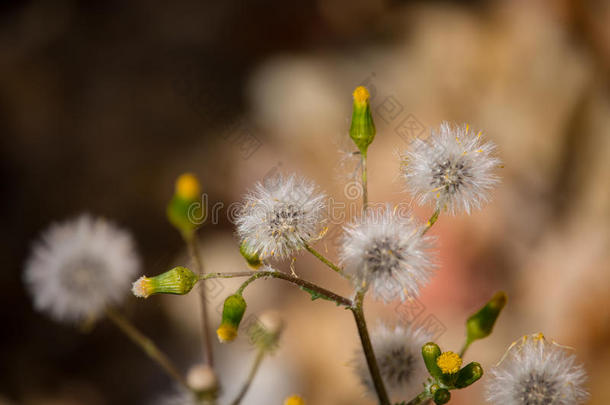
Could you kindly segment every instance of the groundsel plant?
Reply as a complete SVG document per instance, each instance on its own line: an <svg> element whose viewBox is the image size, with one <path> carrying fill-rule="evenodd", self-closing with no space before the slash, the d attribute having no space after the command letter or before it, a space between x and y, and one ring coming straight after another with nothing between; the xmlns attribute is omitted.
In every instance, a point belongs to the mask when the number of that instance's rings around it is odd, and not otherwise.
<svg viewBox="0 0 610 405"><path fill-rule="evenodd" d="M197 284L213 279L240 278L246 279L224 302L221 321L216 330L218 340L226 345L238 338L241 323L247 310L246 291L249 285L259 280L273 278L292 284L313 298L331 301L353 314L361 345L350 363L365 391L383 405L447 404L451 398L451 391L467 388L483 376L483 368L476 360L466 364L463 360L471 344L490 335L508 298L499 291L465 322L465 342L459 351L442 350L425 329L381 323L371 335L364 314L365 296L385 302L415 298L434 276L435 262L434 239L427 234L442 213L469 213L489 200L492 187L499 182L495 172L501 162L495 155L495 146L467 125L458 126L444 123L426 139L418 139L401 156L401 170L408 191L420 205L432 201L434 210L427 222L421 223L410 213L397 212L388 205L376 210L368 207L367 176L367 155L376 134L367 88L360 86L353 93L353 112L349 134L357 149L352 154L360 159L359 172L362 191L362 213L344 227L338 261L330 260L312 246L325 237L326 197L313 182L295 174L275 176L257 184L246 194L236 222L237 246L249 269L243 271L209 272L204 269L198 251L197 233L204 208L198 201L201 191L199 180L189 172L180 176L167 208L167 218L182 236L191 256L191 262L150 277L143 275L135 280L138 262L130 236L110 223L85 216L66 224L53 226L34 247L25 269L24 278L36 307L59 321L75 323L91 322L105 315L180 384L179 395L159 399L161 404L219 404L222 390L238 393L226 404L235 405L243 403L262 362L280 346L284 322L279 311L261 314L245 332L256 354L245 381L219 380L216 375L204 288L199 288L201 308L203 361L197 363L184 375L154 343L131 324L116 307L130 287L134 296L145 299L157 294L187 295ZM535 334L513 344L487 379L487 400L498 405L565 405L582 403L587 397L583 384L585 373L568 350ZM348 298L298 276L291 265L290 274L276 269L272 263L289 259L304 251L313 255L331 270L343 276L354 291ZM303 405L307 400L287 391L284 405Z"/></svg>

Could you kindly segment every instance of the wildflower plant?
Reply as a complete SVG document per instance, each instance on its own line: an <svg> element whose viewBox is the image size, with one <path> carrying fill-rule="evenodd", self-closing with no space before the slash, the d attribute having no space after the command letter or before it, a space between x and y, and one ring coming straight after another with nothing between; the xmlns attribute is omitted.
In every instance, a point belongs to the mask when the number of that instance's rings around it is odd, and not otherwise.
<svg viewBox="0 0 610 405"><path fill-rule="evenodd" d="M399 212L388 205L376 210L369 207L367 184L367 157L376 135L367 89L361 86L354 90L352 122L349 133L361 162L359 166L362 195L362 213L343 228L338 261L330 260L313 247L326 233L326 196L313 182L295 174L279 174L256 184L246 195L236 221L237 248L249 270L233 272L209 272L204 269L198 248L197 233L204 208L198 202L201 186L197 178L189 173L180 176L167 208L168 220L182 236L191 256L192 266L179 266L156 275L135 278L139 263L130 235L110 223L87 216L50 228L34 247L25 269L24 278L36 307L58 321L85 322L106 316L180 384L180 395L161 400L162 404L218 404L222 389L237 382L219 380L214 368L213 335L206 306L205 288L199 288L201 309L203 361L194 364L185 376L154 343L137 329L116 309L130 286L134 296L144 299L156 294L184 295L192 292L195 286L212 279L241 278L246 280L224 300L221 323L215 330L220 343L228 344L238 338L241 323L247 310L247 287L258 280L275 278L296 286L312 298L328 300L352 313L361 343L351 363L363 387L383 405L447 404L451 399L452 391L468 388L485 374L477 361L465 363L464 358L471 344L490 335L508 297L499 291L466 321L465 340L459 351L442 350L427 330L410 326L382 324L370 335L363 309L366 295L387 302L415 298L434 276L435 265L434 238L427 233L443 213L469 213L489 200L491 188L499 182L495 170L501 163L495 155L496 147L467 125L459 126L444 123L426 139L416 139L410 149L401 154L401 169L407 189L419 204L432 203L434 210L427 222L420 222L411 213ZM580 404L588 397L583 387L585 372L565 348L536 335L526 337L511 346L497 367L493 368L487 383L487 399L492 403L506 405L557 405ZM246 332L256 354L247 377L234 392L239 393L227 404L236 405L242 403L264 359L276 352L284 325L281 313L272 311L260 315ZM298 276L274 268L271 262L292 259L295 254L305 250L326 266L348 280L354 292L348 298ZM306 402L298 395L286 396L284 404L302 405Z"/></svg>

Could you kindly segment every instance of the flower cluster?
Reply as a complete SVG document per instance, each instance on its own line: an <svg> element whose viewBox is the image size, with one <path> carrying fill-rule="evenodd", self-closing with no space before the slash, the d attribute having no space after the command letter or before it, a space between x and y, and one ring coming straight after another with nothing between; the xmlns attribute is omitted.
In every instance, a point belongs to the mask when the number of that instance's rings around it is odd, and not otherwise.
<svg viewBox="0 0 610 405"><path fill-rule="evenodd" d="M197 200L202 186L193 174L187 173L179 177L166 211L168 220L181 235L191 255L194 271L181 265L152 277L142 276L132 283L131 290L136 297L146 298L159 294L186 295L199 283L209 279L244 277L245 281L223 301L221 322L215 332L221 344L229 344L238 338L248 308L245 291L249 285L259 279L274 278L294 284L315 299L328 300L352 312L362 345L352 361L357 377L368 393L376 395L381 405L390 405L390 398L410 404L434 403L442 405L451 401L451 391L467 388L483 376L483 367L474 361L464 365L464 354L472 343L490 335L508 297L499 291L466 321L466 339L460 351L442 351L431 332L411 325L379 326L373 335L369 335L363 307L366 293L386 303L396 300L404 301L417 297L432 278L436 268L433 238L427 234L442 213L469 213L489 200L492 187L499 181L493 169L501 165L492 142L483 142L481 132L475 133L468 125L458 126L444 123L426 139L418 139L401 155L402 173L408 190L420 205L431 202L435 209L427 223L420 223L411 212L398 211L387 204L380 209L369 208L367 185L367 153L376 135L367 89L361 86L353 92L353 114L349 134L358 150L352 154L361 158L362 212L343 227L338 265L318 252L313 245L324 236L327 228L326 196L315 183L300 176L279 174L258 183L246 195L236 220L239 250L251 270L231 273L206 272L199 254L196 233L200 226L192 218L204 212ZM79 322L97 318L104 313L170 375L180 384L179 394L162 400L163 404L216 404L227 391L238 395L231 403L237 405L245 398L263 359L277 352L284 325L283 319L275 311L264 312L249 326L247 335L257 355L246 380L238 391L223 384L216 375L206 305L205 288L200 288L203 329L204 363L194 365L184 378L165 354L112 307L120 303L140 265L130 235L107 221L84 215L74 220L52 226L35 246L25 268L24 278L36 308L60 321ZM487 401L503 405L578 405L586 400L584 369L563 348L537 335L527 337L510 348L498 367L493 369L487 383ZM287 259L304 249L351 283L352 295L345 297L300 277L292 260L289 274L274 268L267 259ZM285 398L285 404L302 405L306 402L297 394Z"/></svg>

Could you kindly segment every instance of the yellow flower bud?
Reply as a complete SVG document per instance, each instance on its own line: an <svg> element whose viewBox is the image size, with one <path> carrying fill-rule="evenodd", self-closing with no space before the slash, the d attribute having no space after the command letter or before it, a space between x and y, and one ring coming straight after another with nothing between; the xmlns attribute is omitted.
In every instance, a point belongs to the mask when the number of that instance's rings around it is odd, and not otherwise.
<svg viewBox="0 0 610 405"><path fill-rule="evenodd" d="M373 120L369 103L369 99L370 95L367 89L363 86L358 86L353 93L353 109L352 120L349 132L351 138L359 149L362 154L366 155L368 147L373 141L376 133L375 125Z"/></svg>
<svg viewBox="0 0 610 405"><path fill-rule="evenodd" d="M297 395L293 395L291 396L286 398L284 402L284 405L305 405L305 401L299 396Z"/></svg>

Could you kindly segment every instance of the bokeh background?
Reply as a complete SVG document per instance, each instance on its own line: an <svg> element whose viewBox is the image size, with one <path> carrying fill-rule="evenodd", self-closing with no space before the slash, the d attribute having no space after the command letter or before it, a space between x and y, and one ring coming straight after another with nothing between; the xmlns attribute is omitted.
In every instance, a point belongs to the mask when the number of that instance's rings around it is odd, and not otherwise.
<svg viewBox="0 0 610 405"><path fill-rule="evenodd" d="M442 217L432 231L440 243L439 272L418 301L407 307L367 302L369 325L379 321L425 323L436 329L442 348L457 350L463 341L463 320L499 288L509 293L509 303L492 337L473 345L467 357L489 368L498 361L509 344L523 335L539 331L573 349L588 371L592 404L605 404L610 394L610 191L610 2L589 0L464 2L373 0L259 1L101 2L57 1L4 1L0 9L0 168L2 175L0 250L0 404L153 404L176 389L163 373L106 320L87 331L56 324L34 311L20 275L32 241L48 224L86 211L107 217L133 231L148 276L189 261L180 238L163 215L177 175L190 170L200 177L210 206L218 207L218 219L205 224L200 233L205 266L212 271L245 270L233 232L230 207L256 181L280 170L309 176L346 208L357 204L349 188L354 172L348 131L353 87L365 83L371 90L378 135L370 150L370 199L395 203L410 201L398 177L397 151L408 147L410 139L438 126L444 120L468 123L496 142L505 165L492 203L469 217ZM299 392L312 404L372 404L352 372L349 362L359 343L351 315L327 302L310 302L307 295L277 280L256 283L246 292L251 316L270 308L280 310L287 324L280 351L264 365L245 404L279 404L284 396ZM196 295L153 298L144 301L128 296L123 310L185 369L201 359ZM215 347L228 392L240 383L254 353L243 340L232 346ZM298 255L294 268L299 275L349 295L349 285L307 255ZM452 396L455 405L484 403L481 382ZM236 284L225 282L209 284L214 321L218 320L217 306ZM340 229L333 225L319 248L334 258ZM432 213L428 207L415 210L422 220Z"/></svg>

